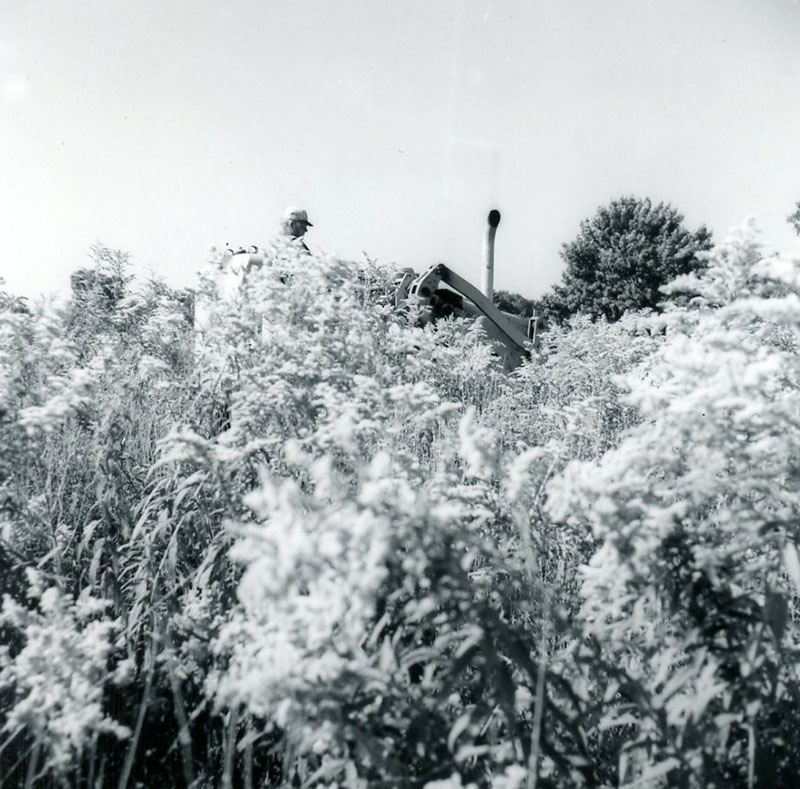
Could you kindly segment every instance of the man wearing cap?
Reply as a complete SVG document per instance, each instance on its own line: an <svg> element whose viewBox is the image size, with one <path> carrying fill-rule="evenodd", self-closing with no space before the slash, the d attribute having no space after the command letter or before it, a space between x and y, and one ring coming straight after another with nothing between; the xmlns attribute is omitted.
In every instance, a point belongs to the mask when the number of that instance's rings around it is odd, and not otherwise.
<svg viewBox="0 0 800 789"><path fill-rule="evenodd" d="M227 255L226 263L217 278L217 288L227 298L240 291L247 277L252 271L261 269L265 261L271 259L269 249L265 250L254 245L248 248L243 247L233 248L229 246L226 251ZM302 238L312 224L308 219L306 210L290 206L285 212L280 224L279 236L272 240L271 248L274 254L276 245L287 245L301 255L307 255L311 252Z"/></svg>
<svg viewBox="0 0 800 789"><path fill-rule="evenodd" d="M308 219L307 211L296 207L289 207L284 214L281 224L281 233L284 238L308 254L310 250L302 239L309 227L313 227L313 225Z"/></svg>

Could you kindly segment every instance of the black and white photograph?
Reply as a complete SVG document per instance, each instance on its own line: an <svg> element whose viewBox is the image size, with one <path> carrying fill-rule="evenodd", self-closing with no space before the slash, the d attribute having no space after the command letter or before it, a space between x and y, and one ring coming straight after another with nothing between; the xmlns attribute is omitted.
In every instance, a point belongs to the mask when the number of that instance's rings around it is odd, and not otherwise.
<svg viewBox="0 0 800 789"><path fill-rule="evenodd" d="M0 789L800 789L800 0L0 0Z"/></svg>

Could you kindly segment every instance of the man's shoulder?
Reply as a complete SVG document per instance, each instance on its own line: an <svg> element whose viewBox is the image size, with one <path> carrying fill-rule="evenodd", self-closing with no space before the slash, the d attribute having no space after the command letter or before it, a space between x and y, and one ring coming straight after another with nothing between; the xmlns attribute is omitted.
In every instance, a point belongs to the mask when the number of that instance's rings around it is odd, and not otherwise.
<svg viewBox="0 0 800 789"><path fill-rule="evenodd" d="M295 238L283 235L279 235L274 238L271 245L280 250L293 250L305 254L310 254L310 249L302 238Z"/></svg>

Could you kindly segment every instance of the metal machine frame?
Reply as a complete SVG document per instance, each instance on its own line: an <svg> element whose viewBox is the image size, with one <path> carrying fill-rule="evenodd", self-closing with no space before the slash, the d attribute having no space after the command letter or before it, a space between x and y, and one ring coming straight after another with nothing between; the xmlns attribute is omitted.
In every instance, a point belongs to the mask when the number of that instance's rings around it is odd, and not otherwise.
<svg viewBox="0 0 800 789"><path fill-rule="evenodd" d="M418 276L410 269L404 269L395 293L395 304L399 307L408 297L416 297L423 306L423 322L430 322L449 315L480 319L487 335L502 356L505 370L513 370L529 357L529 349L535 337L536 319L525 319L501 311L476 287L444 264L436 264Z"/></svg>

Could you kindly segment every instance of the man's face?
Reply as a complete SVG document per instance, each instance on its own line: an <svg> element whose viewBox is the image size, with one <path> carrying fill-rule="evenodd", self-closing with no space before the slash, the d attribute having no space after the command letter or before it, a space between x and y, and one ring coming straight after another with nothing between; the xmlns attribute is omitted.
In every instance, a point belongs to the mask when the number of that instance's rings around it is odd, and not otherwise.
<svg viewBox="0 0 800 789"><path fill-rule="evenodd" d="M307 223L301 220L292 220L290 223L290 229L291 235L295 238L299 238L303 236L307 231L308 226Z"/></svg>

